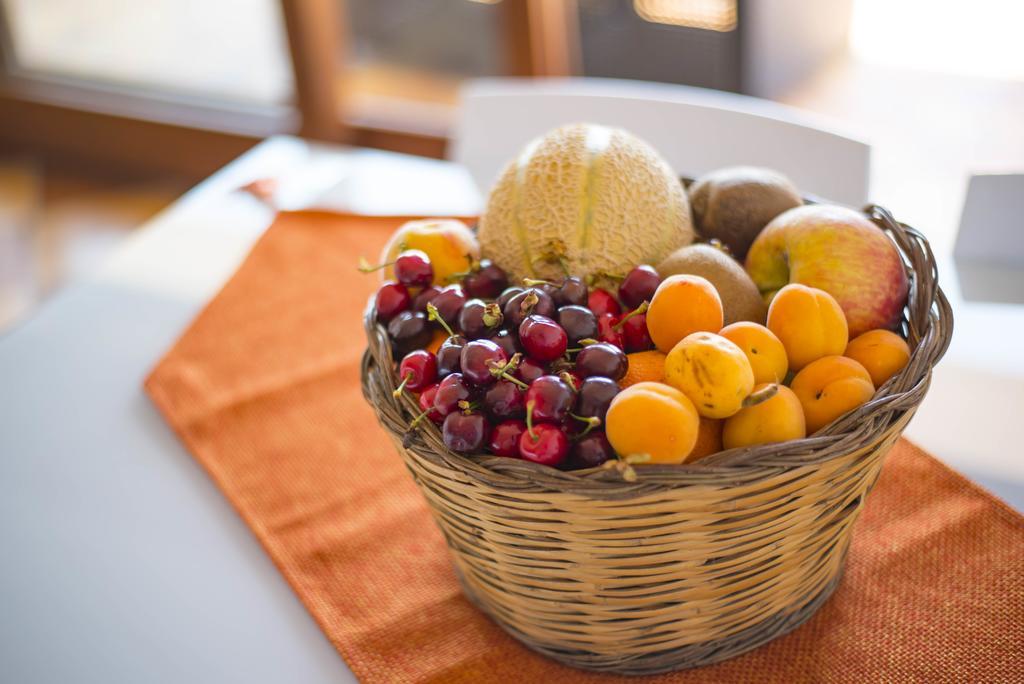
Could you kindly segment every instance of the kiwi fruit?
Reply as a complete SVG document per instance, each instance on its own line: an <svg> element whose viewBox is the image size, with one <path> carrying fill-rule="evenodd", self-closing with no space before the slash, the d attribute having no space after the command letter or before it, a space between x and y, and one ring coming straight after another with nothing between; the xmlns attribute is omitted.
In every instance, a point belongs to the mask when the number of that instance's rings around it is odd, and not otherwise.
<svg viewBox="0 0 1024 684"><path fill-rule="evenodd" d="M682 274L696 275L706 278L716 288L722 301L725 325L740 321L751 321L764 324L767 313L767 306L757 287L740 264L718 247L708 244L696 244L679 248L655 268L663 279L671 275Z"/></svg>
<svg viewBox="0 0 1024 684"><path fill-rule="evenodd" d="M784 211L803 204L799 192L793 183L779 172L764 168L739 166L720 169L702 176L690 186L688 193L696 230L706 240L717 240L728 247L733 256L742 261L755 237L769 222Z"/></svg>

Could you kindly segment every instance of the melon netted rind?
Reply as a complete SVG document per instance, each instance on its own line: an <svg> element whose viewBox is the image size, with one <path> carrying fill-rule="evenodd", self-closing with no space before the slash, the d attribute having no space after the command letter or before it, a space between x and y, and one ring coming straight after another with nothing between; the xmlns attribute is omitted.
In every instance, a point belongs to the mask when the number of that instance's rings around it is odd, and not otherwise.
<svg viewBox="0 0 1024 684"><path fill-rule="evenodd" d="M573 124L556 129L529 144L503 171L491 192L478 228L482 254L504 268L515 281L524 277L556 279L567 274L586 276L623 275L638 264L657 264L677 248L692 243L694 236L688 200L682 185L669 166L651 146L626 131L592 124Z"/></svg>

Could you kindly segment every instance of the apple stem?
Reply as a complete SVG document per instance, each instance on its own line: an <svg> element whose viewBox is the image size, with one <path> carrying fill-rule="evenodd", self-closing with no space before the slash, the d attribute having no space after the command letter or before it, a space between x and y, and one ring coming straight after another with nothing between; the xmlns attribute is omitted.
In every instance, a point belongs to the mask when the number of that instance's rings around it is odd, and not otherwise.
<svg viewBox="0 0 1024 684"><path fill-rule="evenodd" d="M741 405L743 409L755 406L768 400L775 396L779 390L779 385L774 383L770 385L754 392L744 399Z"/></svg>

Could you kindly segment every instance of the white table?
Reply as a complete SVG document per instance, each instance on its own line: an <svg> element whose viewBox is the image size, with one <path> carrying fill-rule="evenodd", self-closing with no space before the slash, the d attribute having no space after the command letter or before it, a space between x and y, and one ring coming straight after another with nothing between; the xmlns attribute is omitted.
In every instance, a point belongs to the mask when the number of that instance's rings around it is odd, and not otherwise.
<svg viewBox="0 0 1024 684"><path fill-rule="evenodd" d="M98 273L55 296L29 320L0 341L0 682L351 682L352 675L239 518L152 407L141 388L143 377L229 276L273 217L270 210L234 188L259 177L276 176L283 180L280 197L285 207L299 207L318 196L323 203L369 213L469 214L479 210L480 197L463 170L450 164L379 152L310 146L292 138L267 141L196 188L132 237ZM938 369L931 393L907 432L927 449L1024 509L1024 461L1020 458L1019 413L1024 404L1024 370L1018 356L1024 329L1024 308L960 302L951 270L943 267L943 282L954 301L958 327L949 356Z"/></svg>

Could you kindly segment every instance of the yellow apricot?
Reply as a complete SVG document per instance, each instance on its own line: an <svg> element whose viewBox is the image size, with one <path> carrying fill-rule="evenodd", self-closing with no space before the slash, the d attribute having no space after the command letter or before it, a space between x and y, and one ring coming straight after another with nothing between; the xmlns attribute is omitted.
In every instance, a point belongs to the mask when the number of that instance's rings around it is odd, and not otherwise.
<svg viewBox="0 0 1024 684"><path fill-rule="evenodd" d="M831 355L841 355L845 349L848 341L848 325L841 307L832 296L825 291L799 284L788 284L776 293L770 304L767 319L767 327L781 342L786 350L790 369L795 372L817 359Z"/></svg>
<svg viewBox="0 0 1024 684"><path fill-rule="evenodd" d="M860 363L842 356L826 356L809 364L794 377L790 387L798 398L803 408L808 434L813 434L836 419L866 402L874 395L874 388L870 375Z"/></svg>
<svg viewBox="0 0 1024 684"><path fill-rule="evenodd" d="M693 275L672 275L662 281L651 300L646 316L647 327L653 341L660 351L667 354L683 338L695 332L704 331L715 333L722 328L724 318L722 302L716 289L706 278Z"/></svg>
<svg viewBox="0 0 1024 684"><path fill-rule="evenodd" d="M784 380L788 370L788 360L785 348L776 335L763 325L747 321L740 321L724 327L719 334L733 342L744 352L750 362L756 384L767 383L779 383Z"/></svg>
<svg viewBox="0 0 1024 684"><path fill-rule="evenodd" d="M682 392L691 400L701 416L712 418L727 418L740 410L743 401L752 391L754 384L754 375L747 357L736 344L717 334L697 331L679 342L667 356L665 366L666 382Z"/></svg>
<svg viewBox="0 0 1024 684"><path fill-rule="evenodd" d="M684 394L665 384L654 382L640 382L619 392L611 402L606 417L606 436L617 453L622 456L647 454L650 458L650 463L682 463L694 448L699 428L699 417L692 403Z"/></svg>
<svg viewBox="0 0 1024 684"><path fill-rule="evenodd" d="M727 449L799 439L806 437L806 427L803 409L799 399L791 389L779 384L776 394L763 402L741 409L738 413L725 420L722 436L723 446ZM772 383L764 383L755 387L755 392L770 387Z"/></svg>
<svg viewBox="0 0 1024 684"><path fill-rule="evenodd" d="M911 353L908 344L898 335L885 329L875 329L863 333L850 341L843 355L858 362L868 371L876 389L901 370L908 364Z"/></svg>

